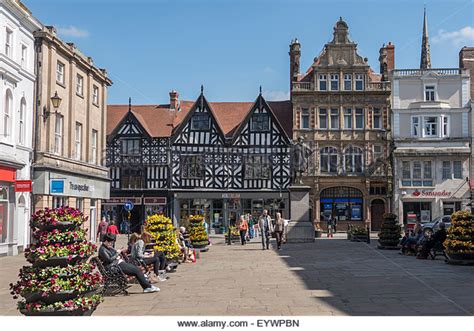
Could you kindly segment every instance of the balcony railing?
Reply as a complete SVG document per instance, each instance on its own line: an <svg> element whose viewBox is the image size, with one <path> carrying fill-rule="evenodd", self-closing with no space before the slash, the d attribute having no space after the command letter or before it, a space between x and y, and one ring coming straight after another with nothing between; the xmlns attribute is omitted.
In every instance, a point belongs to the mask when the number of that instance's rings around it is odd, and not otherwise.
<svg viewBox="0 0 474 331"><path fill-rule="evenodd" d="M440 76L452 76L456 75L467 74L467 70L463 69L453 68L442 68L438 69L401 69L393 70L392 73L394 77L407 77L414 76L412 77L421 76L427 73L434 73Z"/></svg>
<svg viewBox="0 0 474 331"><path fill-rule="evenodd" d="M390 82L370 82L366 85L365 90L356 90L354 89L350 91L340 90L342 92L352 92L375 91L385 91L390 90ZM293 91L316 91L314 84L311 82L293 82ZM336 91L323 90L325 91L320 91L323 92L334 92Z"/></svg>

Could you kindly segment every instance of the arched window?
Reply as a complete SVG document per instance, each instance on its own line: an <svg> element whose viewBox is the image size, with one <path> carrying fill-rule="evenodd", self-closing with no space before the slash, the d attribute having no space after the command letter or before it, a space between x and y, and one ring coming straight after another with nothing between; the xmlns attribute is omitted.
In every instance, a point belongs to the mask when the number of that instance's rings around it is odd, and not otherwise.
<svg viewBox="0 0 474 331"><path fill-rule="evenodd" d="M345 171L347 173L361 173L363 170L363 152L362 148L354 146L350 146L345 149L344 157Z"/></svg>
<svg viewBox="0 0 474 331"><path fill-rule="evenodd" d="M337 173L338 159L338 150L334 147L325 147L320 150L320 169L321 173Z"/></svg>
<svg viewBox="0 0 474 331"><path fill-rule="evenodd" d="M19 128L18 143L22 145L25 143L25 131L26 127L25 126L26 106L26 102L25 98L22 98L21 101L20 105L19 118Z"/></svg>
<svg viewBox="0 0 474 331"><path fill-rule="evenodd" d="M11 90L7 89L5 97L5 105L3 117L3 134L6 138L10 133L10 122L12 111L13 98Z"/></svg>

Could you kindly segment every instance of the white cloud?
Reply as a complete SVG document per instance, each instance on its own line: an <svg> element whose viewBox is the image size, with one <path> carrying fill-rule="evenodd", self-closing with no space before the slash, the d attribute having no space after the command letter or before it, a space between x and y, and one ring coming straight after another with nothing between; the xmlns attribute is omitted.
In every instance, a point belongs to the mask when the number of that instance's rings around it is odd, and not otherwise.
<svg viewBox="0 0 474 331"><path fill-rule="evenodd" d="M437 35L432 39L433 43L437 44L438 43L451 43L456 46L461 46L466 45L466 46L470 43L474 41L474 26L467 26L455 31L450 32L445 30L439 30Z"/></svg>
<svg viewBox="0 0 474 331"><path fill-rule="evenodd" d="M284 91L263 91L263 97L268 101L274 101L289 100L290 96L290 92Z"/></svg>
<svg viewBox="0 0 474 331"><path fill-rule="evenodd" d="M59 34L65 37L84 38L88 37L89 36L89 32L87 30L76 27L71 25L72 26L66 27L58 27L57 30L58 34Z"/></svg>

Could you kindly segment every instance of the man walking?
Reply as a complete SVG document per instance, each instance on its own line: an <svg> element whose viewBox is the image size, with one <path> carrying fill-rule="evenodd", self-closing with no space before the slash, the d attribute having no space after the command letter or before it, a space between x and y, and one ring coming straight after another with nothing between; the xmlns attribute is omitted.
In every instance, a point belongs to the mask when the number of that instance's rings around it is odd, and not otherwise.
<svg viewBox="0 0 474 331"><path fill-rule="evenodd" d="M270 216L268 214L268 210L264 208L263 213L260 217L258 222L261 233L260 232L262 239L262 249L269 249L269 245L271 232L273 232L273 229Z"/></svg>

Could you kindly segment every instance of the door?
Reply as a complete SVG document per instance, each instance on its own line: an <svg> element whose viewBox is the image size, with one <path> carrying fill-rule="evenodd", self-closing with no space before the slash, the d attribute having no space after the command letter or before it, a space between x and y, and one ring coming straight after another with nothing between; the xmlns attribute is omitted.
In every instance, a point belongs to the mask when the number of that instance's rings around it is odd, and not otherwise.
<svg viewBox="0 0 474 331"><path fill-rule="evenodd" d="M380 231L382 223L383 223L383 215L385 212L385 204L383 200L379 199L376 199L372 201L371 206L371 230L374 231Z"/></svg>

